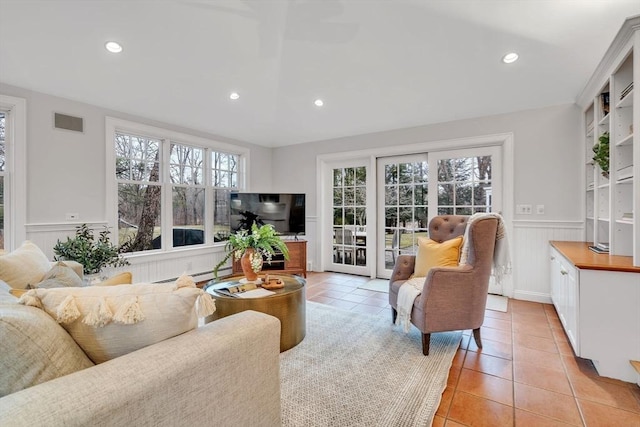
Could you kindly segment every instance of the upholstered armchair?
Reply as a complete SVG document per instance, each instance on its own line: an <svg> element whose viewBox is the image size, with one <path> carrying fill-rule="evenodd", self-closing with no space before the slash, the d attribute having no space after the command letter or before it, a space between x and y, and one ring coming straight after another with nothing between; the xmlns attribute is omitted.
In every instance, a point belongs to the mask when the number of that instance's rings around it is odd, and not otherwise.
<svg viewBox="0 0 640 427"><path fill-rule="evenodd" d="M455 267L434 267L428 272L421 294L415 299L410 318L412 324L422 332L423 355L428 355L429 351L430 333L471 329L478 347L482 347L480 329L483 324L498 224L498 219L493 217L474 220L468 234L469 243L468 264ZM467 216L446 215L433 218L429 224L429 238L439 243L464 235L468 220ZM389 302L392 308L392 320L396 320L399 287L413 275L416 260L414 255L400 255L397 259L390 281Z"/></svg>

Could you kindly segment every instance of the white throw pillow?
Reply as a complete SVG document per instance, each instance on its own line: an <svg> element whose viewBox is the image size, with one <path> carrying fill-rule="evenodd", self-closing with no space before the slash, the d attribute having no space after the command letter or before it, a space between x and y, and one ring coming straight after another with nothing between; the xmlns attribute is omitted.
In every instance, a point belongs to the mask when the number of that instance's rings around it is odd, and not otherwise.
<svg viewBox="0 0 640 427"><path fill-rule="evenodd" d="M47 272L45 274L41 282L32 288L44 288L67 287L78 287L83 286L83 281L73 269L63 262L59 261Z"/></svg>
<svg viewBox="0 0 640 427"><path fill-rule="evenodd" d="M175 283L155 284L144 284L36 289L27 292L18 300L23 304L42 308L63 326L94 363L101 363L194 329L197 325L197 316L203 317L212 314L215 310L215 305L209 294L196 287L192 277L180 277Z"/></svg>
<svg viewBox="0 0 640 427"><path fill-rule="evenodd" d="M50 263L45 254L36 245L29 241L25 241L19 248L7 254L0 256L0 279L6 282L13 288L26 289L28 285L34 286L41 281L44 275L51 267Z"/></svg>

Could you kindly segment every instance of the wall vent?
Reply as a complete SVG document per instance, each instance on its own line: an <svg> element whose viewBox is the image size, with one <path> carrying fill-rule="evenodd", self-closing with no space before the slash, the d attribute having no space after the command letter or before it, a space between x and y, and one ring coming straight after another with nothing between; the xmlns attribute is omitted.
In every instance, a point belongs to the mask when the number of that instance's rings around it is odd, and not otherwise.
<svg viewBox="0 0 640 427"><path fill-rule="evenodd" d="M72 116L59 113L54 113L54 127L57 129L61 129L80 132L84 132L83 125L83 118L77 117Z"/></svg>

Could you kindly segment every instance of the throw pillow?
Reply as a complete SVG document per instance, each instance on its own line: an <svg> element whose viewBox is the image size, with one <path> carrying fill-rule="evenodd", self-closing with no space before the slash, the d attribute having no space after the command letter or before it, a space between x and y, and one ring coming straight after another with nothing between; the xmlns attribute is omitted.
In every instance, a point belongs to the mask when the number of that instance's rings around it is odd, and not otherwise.
<svg viewBox="0 0 640 427"><path fill-rule="evenodd" d="M436 242L428 238L418 237L418 249L415 260L414 277L426 277L430 269L434 267L453 267L458 265L462 243L462 235L453 239L448 240L441 243Z"/></svg>
<svg viewBox="0 0 640 427"><path fill-rule="evenodd" d="M0 397L4 396L41 383L93 366L93 364L65 330L43 311L32 307L28 307L15 303L0 303L0 341L2 345L2 357L0 357Z"/></svg>
<svg viewBox="0 0 640 427"><path fill-rule="evenodd" d="M212 314L215 310L215 305L209 294L196 287L192 278L187 276L178 279L175 283L155 284L136 284L125 286L92 286L77 288L30 289L18 300L24 304L42 308L63 326L94 363L101 363L163 340L173 337L193 329L197 326L197 316L203 317Z"/></svg>
<svg viewBox="0 0 640 427"><path fill-rule="evenodd" d="M25 241L19 248L7 254L0 256L0 279L9 284L13 288L26 289L28 285L33 286L41 281L43 276L50 268L50 263L46 256L36 245L29 241Z"/></svg>
<svg viewBox="0 0 640 427"><path fill-rule="evenodd" d="M82 279L78 275L73 269L63 262L59 261L45 274L41 282L40 282L32 288L43 288L66 287L79 287L83 285Z"/></svg>

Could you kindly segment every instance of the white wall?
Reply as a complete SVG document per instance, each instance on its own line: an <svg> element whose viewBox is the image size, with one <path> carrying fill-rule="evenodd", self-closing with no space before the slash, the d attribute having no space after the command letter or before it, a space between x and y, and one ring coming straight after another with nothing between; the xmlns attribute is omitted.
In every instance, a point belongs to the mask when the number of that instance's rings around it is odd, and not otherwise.
<svg viewBox="0 0 640 427"><path fill-rule="evenodd" d="M100 226L107 223L105 200L105 117L109 116L155 126L218 141L250 148L249 189L269 190L271 186L271 149L139 117L0 83L0 93L26 99L27 105L27 238L38 244L49 257L53 257L52 248L56 241L74 233L76 224L65 220L65 213L79 213L79 222ZM175 277L183 272L198 273L205 269L212 270L217 258L210 248L206 250L186 250L162 262L162 269L150 262L138 259L132 261L133 265L129 269L134 271L134 281L153 281ZM54 111L84 118L84 133L53 129L53 115Z"/></svg>
<svg viewBox="0 0 640 427"><path fill-rule="evenodd" d="M560 235L567 239L578 240L582 238L582 180L583 170L580 140L580 111L573 103L539 109L384 132L277 148L273 152L273 186L281 191L307 192L307 209L308 223L314 224L318 213L316 187L317 172L316 159L317 155L347 151L366 150L393 145L403 145L503 133L513 133L515 163L514 204L545 205L545 215L522 215L515 215L514 232L510 240L514 255L514 295L519 298L549 301L548 268L546 261L546 241ZM530 229L534 229L537 238L534 242L526 240ZM316 251L310 251L309 259L318 266Z"/></svg>
<svg viewBox="0 0 640 427"><path fill-rule="evenodd" d="M180 127L0 83L0 93L27 99L27 236L42 247L47 255L52 256L52 247L57 239L73 233L75 224L65 221L65 214L71 212L80 214L80 221L98 225L106 223L105 206L105 117L109 116L165 128L198 136L250 148L249 191L303 192L307 194L307 238L309 242L308 259L314 266L318 265L315 244L317 210L316 179L316 157L321 154L341 152L510 132L514 134L515 172L515 204L545 204L545 215L516 215L511 243L513 249L515 297L548 302L549 291L546 241L558 238L580 240L583 235L582 212L582 183L583 167L579 134L581 113L575 105L570 104L520 112L390 131L272 149ZM210 249L187 250L165 258L160 263L134 259L130 268L134 273L134 279L141 281L161 280L176 276L184 271L195 274L213 267L220 253ZM81 134L54 129L52 124L54 111L85 118L85 132Z"/></svg>

